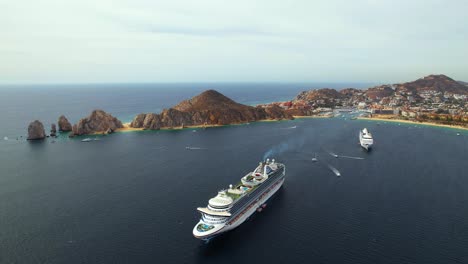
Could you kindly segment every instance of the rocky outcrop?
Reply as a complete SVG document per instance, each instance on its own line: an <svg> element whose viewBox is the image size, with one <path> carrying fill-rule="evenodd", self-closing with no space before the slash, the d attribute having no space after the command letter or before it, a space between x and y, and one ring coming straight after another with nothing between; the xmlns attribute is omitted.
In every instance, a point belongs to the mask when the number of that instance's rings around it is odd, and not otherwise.
<svg viewBox="0 0 468 264"><path fill-rule="evenodd" d="M50 136L53 137L55 137L57 132L56 126L55 124L51 124Z"/></svg>
<svg viewBox="0 0 468 264"><path fill-rule="evenodd" d="M116 118L102 110L95 110L87 117L82 119L76 124L72 128L72 132L70 136L91 134L100 133L104 133L109 134L115 132L119 128L123 128L122 122Z"/></svg>
<svg viewBox="0 0 468 264"><path fill-rule="evenodd" d="M184 112L171 108L167 109L164 109L160 115L160 116L162 127L174 128L175 127L180 127L185 124L186 125L188 125L201 124L196 121L196 117L195 116L196 112Z"/></svg>
<svg viewBox="0 0 468 264"><path fill-rule="evenodd" d="M143 127L143 124L147 114L142 113L135 116L135 117L130 124L130 127Z"/></svg>
<svg viewBox="0 0 468 264"><path fill-rule="evenodd" d="M277 105L270 105L266 107L265 106L264 110L266 114L266 118L269 119L279 119L277 120L286 119L291 119L291 115L287 113L284 109Z"/></svg>
<svg viewBox="0 0 468 264"><path fill-rule="evenodd" d="M61 115L58 120L58 125L60 133L61 132L67 132L72 131L72 126L68 120L64 115Z"/></svg>
<svg viewBox="0 0 468 264"><path fill-rule="evenodd" d="M159 114L152 113L146 114L140 114L135 117L129 126L136 128L153 129L181 127L199 125L219 125L236 124L249 122L266 119L292 119L291 115L285 112L282 108L277 106L255 107L240 104L214 90L208 90L188 100L183 101L172 108L165 109Z"/></svg>
<svg viewBox="0 0 468 264"><path fill-rule="evenodd" d="M31 122L28 127L28 140L40 140L45 138L46 136L43 124L40 121L36 120L32 122Z"/></svg>

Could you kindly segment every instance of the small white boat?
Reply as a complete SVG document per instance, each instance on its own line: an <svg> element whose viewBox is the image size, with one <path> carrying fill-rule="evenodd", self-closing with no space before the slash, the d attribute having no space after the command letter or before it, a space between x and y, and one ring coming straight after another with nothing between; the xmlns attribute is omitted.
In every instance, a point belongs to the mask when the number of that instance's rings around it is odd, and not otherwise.
<svg viewBox="0 0 468 264"><path fill-rule="evenodd" d="M457 133L457 136L460 136L460 133Z"/></svg>
<svg viewBox="0 0 468 264"><path fill-rule="evenodd" d="M82 139L81 142L90 142L93 140L90 138L84 138L86 139Z"/></svg>
<svg viewBox="0 0 468 264"><path fill-rule="evenodd" d="M364 128L364 129L360 131L359 136L359 140L360 144L364 149L368 150L372 147L373 143L373 139L372 134L366 129L368 128Z"/></svg>
<svg viewBox="0 0 468 264"><path fill-rule="evenodd" d="M315 156L316 157L312 158L312 162L317 162L318 161L316 152L315 155Z"/></svg>

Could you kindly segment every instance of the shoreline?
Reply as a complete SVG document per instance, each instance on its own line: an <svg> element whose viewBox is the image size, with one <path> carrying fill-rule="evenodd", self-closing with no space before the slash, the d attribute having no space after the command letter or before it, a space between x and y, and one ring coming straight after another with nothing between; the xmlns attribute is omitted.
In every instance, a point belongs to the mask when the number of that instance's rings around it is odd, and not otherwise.
<svg viewBox="0 0 468 264"><path fill-rule="evenodd" d="M175 127L171 128L167 127L162 127L158 130L174 130L195 129L205 128L222 127L231 126L242 125L246 125L257 122L274 122L283 121L285 120L266 119L264 120L260 120L249 122L241 123L237 123L222 125L211 124L209 125L195 125L180 127ZM115 131L115 133L122 132L143 131L159 131L157 130L140 128L136 128L130 127L130 122L126 123L123 123L124 128L120 128ZM101 133L97 133L95 134L99 134Z"/></svg>
<svg viewBox="0 0 468 264"><path fill-rule="evenodd" d="M203 128L214 127L222 127L222 125L192 125L194 126L177 127L171 128L167 127L163 127L158 130L174 130L193 129ZM120 128L115 131L116 133L121 132L144 131L158 131L156 130L140 128L136 128L130 127L130 122L128 123L123 123L124 128Z"/></svg>
<svg viewBox="0 0 468 264"><path fill-rule="evenodd" d="M441 124L430 122L419 122L415 121L398 119L378 117L359 117L356 119L361 120L390 122L397 123L402 123L418 125L456 129L468 131L468 127L465 127L457 125L451 125ZM281 120L271 119L267 119L263 120L259 120L250 122L222 125L194 125L190 126L169 128L170 127L163 127L158 130L165 131L174 130L195 129L206 128L221 127L241 125L247 125L251 123L260 122L270 122L291 121L288 119ZM130 127L130 122L123 123L124 127L116 130L115 133L137 132L140 131L159 131L155 130L140 128L134 128ZM291 120L300 119L326 119L334 117L320 116L314 115L312 116L292 116L295 118ZM102 135L102 132L98 132L88 135Z"/></svg>
<svg viewBox="0 0 468 264"><path fill-rule="evenodd" d="M420 125L436 127L439 127L463 130L468 130L468 127L461 126L457 125L454 125L440 124L432 122L420 122L408 120L384 118L380 117L360 117L356 118L359 120L380 121L398 123L402 123Z"/></svg>
<svg viewBox="0 0 468 264"><path fill-rule="evenodd" d="M315 118L319 119L321 118L325 119L329 118L333 118L333 116L325 116L314 115L310 116L292 116L296 119L304 119Z"/></svg>

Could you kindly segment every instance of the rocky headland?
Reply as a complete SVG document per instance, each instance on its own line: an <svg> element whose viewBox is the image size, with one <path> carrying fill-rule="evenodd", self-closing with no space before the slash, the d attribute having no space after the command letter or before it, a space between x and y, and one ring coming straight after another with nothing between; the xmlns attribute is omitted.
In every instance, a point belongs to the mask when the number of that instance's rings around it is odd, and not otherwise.
<svg viewBox="0 0 468 264"><path fill-rule="evenodd" d="M214 90L208 90L188 100L183 101L171 108L165 109L159 114L153 113L141 114L137 115L129 125L129 127L155 130L163 128L181 128L189 126L210 126L234 124L238 124L264 120L272 120L293 119L292 115L288 113L283 109L276 105L261 106L255 107L240 104Z"/></svg>

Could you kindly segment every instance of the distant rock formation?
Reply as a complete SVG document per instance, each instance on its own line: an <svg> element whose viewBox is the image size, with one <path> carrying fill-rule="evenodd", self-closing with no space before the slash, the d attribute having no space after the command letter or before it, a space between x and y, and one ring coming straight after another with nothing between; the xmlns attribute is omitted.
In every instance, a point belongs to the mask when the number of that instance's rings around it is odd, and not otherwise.
<svg viewBox="0 0 468 264"><path fill-rule="evenodd" d="M298 94L294 100L312 101L313 100L328 100L339 99L344 97L344 95L337 91L338 90L327 88L321 88L323 89L318 89L314 90L304 91Z"/></svg>
<svg viewBox="0 0 468 264"><path fill-rule="evenodd" d="M28 127L28 140L40 140L45 138L46 136L43 124L40 121L36 120L32 122L31 122Z"/></svg>
<svg viewBox="0 0 468 264"><path fill-rule="evenodd" d="M343 94L334 89L326 88L316 89L302 92L297 95L293 102L303 101L308 102L314 102L317 106L326 107L331 107L335 105L340 100L346 97L346 94Z"/></svg>
<svg viewBox="0 0 468 264"><path fill-rule="evenodd" d="M414 81L400 84L395 84L396 91L401 92L420 92L427 91L448 92L458 94L463 94L468 95L468 87L458 82L443 74L437 75L429 75Z"/></svg>
<svg viewBox="0 0 468 264"><path fill-rule="evenodd" d="M51 137L55 137L57 132L56 126L55 124L51 124L51 128L50 135Z"/></svg>
<svg viewBox="0 0 468 264"><path fill-rule="evenodd" d="M122 122L116 118L102 110L94 110L89 116L80 120L77 124L73 125L72 130L71 136L91 134L98 133L104 133L109 134L115 132L119 128L123 128Z"/></svg>
<svg viewBox="0 0 468 264"><path fill-rule="evenodd" d="M135 117L131 123L130 127L156 130L164 127L169 128L202 125L221 125L236 124L268 119L292 119L293 117L278 106L256 107L249 106L237 103L229 98L214 90L208 90L190 99L183 101L172 108L165 109L159 114L152 113L146 114L140 114Z"/></svg>
<svg viewBox="0 0 468 264"><path fill-rule="evenodd" d="M302 92L292 101L291 106L286 106L286 112L295 115L309 115L313 113L308 108L328 107L331 108L342 106L357 106L358 102L377 103L384 105L388 105L394 99L394 101L402 104L406 102L420 102L424 101L424 94L439 93L438 97L442 98L446 93L462 95L468 95L468 87L462 82L458 82L444 75L429 75L414 81L403 83L381 85L362 90L358 89L350 88L343 89L338 91L330 88L314 89Z"/></svg>
<svg viewBox="0 0 468 264"><path fill-rule="evenodd" d="M68 120L64 115L61 115L59 118L58 123L59 131L62 132L67 132L72 131L72 126Z"/></svg>

